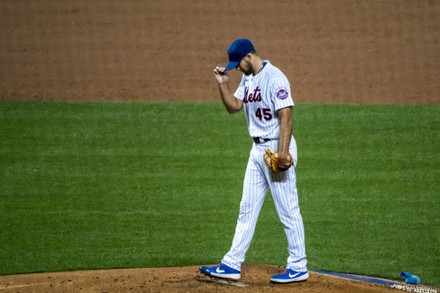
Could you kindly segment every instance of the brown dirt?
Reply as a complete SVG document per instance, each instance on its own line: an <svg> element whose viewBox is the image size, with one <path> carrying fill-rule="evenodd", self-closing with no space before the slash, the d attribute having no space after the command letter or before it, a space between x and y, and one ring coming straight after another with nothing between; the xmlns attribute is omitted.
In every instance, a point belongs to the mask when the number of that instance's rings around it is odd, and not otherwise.
<svg viewBox="0 0 440 293"><path fill-rule="evenodd" d="M86 271L7 276L0 277L0 292L121 292L166 292L170 293L179 292L287 292L291 291L300 292L357 292L366 293L395 291L396 290L386 286L328 276L312 273L308 281L294 284L271 284L269 280L270 276L281 271L278 267L266 265L243 265L242 278L240 282L229 284L221 284L199 273L197 267L183 267L156 269L137 269Z"/></svg>
<svg viewBox="0 0 440 293"><path fill-rule="evenodd" d="M153 101L218 101L218 93L212 74L212 67L226 64L226 50L233 39L243 37L252 39L261 55L282 69L291 80L296 102L342 103L440 103L440 0L379 0L361 1L345 0L323 1L316 0L298 1L252 0L230 1L196 0L164 0L158 1L120 0L41 0L37 1L17 0L2 0L0 4L0 100L54 100L67 101L108 100ZM70 272L7 276L0 276L0 292L207 292L281 292L293 290L301 292L382 292L392 290L383 286L331 277L312 273L307 282L282 286L269 284L269 277L280 270L276 267L264 265L245 265L243 271L243 288L214 283L198 273L198 267ZM233 74L232 82L238 82L239 74Z"/></svg>
<svg viewBox="0 0 440 293"><path fill-rule="evenodd" d="M169 0L153 1L131 0L66 0L54 1L2 0L0 4L0 100L132 100L155 101L219 101L218 92L212 73L213 66L226 64L226 51L233 38L244 37L251 38L260 54L282 69L291 80L296 102L356 103L440 103L440 0L374 0L364 1L342 0L325 1L319 0L297 1L255 0L225 1L203 0ZM239 81L236 73L233 80Z"/></svg>

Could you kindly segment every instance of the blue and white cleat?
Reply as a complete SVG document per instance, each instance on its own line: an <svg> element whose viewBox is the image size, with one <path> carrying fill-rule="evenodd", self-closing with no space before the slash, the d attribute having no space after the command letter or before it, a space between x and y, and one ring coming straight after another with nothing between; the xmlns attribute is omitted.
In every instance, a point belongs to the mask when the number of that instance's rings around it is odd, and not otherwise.
<svg viewBox="0 0 440 293"><path fill-rule="evenodd" d="M221 265L210 267L208 267L204 266L200 267L200 272L208 276L231 280L236 280L240 279L241 275L240 276L240 271L234 269L224 264L219 264Z"/></svg>
<svg viewBox="0 0 440 293"><path fill-rule="evenodd" d="M300 272L294 271L290 269L286 269L283 273L272 276L271 281L271 282L278 283L287 283L305 281L308 279L309 275L307 271L303 272Z"/></svg>

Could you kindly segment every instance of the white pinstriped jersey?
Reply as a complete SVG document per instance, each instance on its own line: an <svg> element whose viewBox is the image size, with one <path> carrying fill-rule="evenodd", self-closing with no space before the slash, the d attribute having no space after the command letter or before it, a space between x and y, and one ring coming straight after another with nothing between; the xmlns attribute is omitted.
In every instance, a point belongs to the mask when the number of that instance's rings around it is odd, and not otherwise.
<svg viewBox="0 0 440 293"><path fill-rule="evenodd" d="M238 99L242 100L250 137L270 138L271 140L260 143L253 143L250 153L243 185L243 191L239 214L231 250L222 258L222 263L236 270L241 271L241 265L244 261L246 253L251 243L260 211L268 191L270 189L279 218L282 223L286 234L289 254L286 268L299 272L307 272L307 262L304 237L304 228L298 202L295 167L290 168L284 172L273 173L265 166L264 155L267 148L277 151L279 142L280 126L277 110L287 107L293 107L294 103L290 93L290 85L285 75L277 68L265 60L265 64L262 70L256 75L243 76L239 86L234 95ZM292 134L289 149L296 163L297 151L295 139Z"/></svg>
<svg viewBox="0 0 440 293"><path fill-rule="evenodd" d="M264 60L264 68L256 75L252 74L248 76L244 75L234 95L238 99L242 100L244 104L244 110L248 127L249 133L251 137L259 137L273 139L279 138L280 128L277 110L295 105L291 96L290 85L286 76L276 67L271 64L268 60Z"/></svg>

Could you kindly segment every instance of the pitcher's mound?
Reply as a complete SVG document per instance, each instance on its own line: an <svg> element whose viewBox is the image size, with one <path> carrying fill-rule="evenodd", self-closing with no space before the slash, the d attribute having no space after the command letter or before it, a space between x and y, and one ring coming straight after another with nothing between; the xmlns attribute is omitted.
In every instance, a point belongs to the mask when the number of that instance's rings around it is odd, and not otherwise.
<svg viewBox="0 0 440 293"><path fill-rule="evenodd" d="M164 292L168 293L179 292L285 292L293 290L297 292L384 292L396 291L388 286L339 278L310 272L310 278L305 282L286 284L273 284L269 281L271 276L283 270L275 266L266 265L244 264L242 270L242 279L237 282L229 282L221 281L199 274L199 266L185 267L160 268L84 271L53 273L45 273L22 275L0 276L0 292L7 292Z"/></svg>

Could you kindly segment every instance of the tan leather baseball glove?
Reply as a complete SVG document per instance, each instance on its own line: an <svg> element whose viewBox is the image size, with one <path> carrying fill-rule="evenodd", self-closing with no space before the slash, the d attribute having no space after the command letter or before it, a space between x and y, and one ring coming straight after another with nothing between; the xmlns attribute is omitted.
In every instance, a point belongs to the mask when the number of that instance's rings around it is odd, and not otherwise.
<svg viewBox="0 0 440 293"><path fill-rule="evenodd" d="M284 171L290 168L293 164L293 159L290 153L288 156L290 163L287 167L280 168L278 162L278 153L268 148L265 153L264 156L264 161L266 165L273 173L277 173L281 171Z"/></svg>

